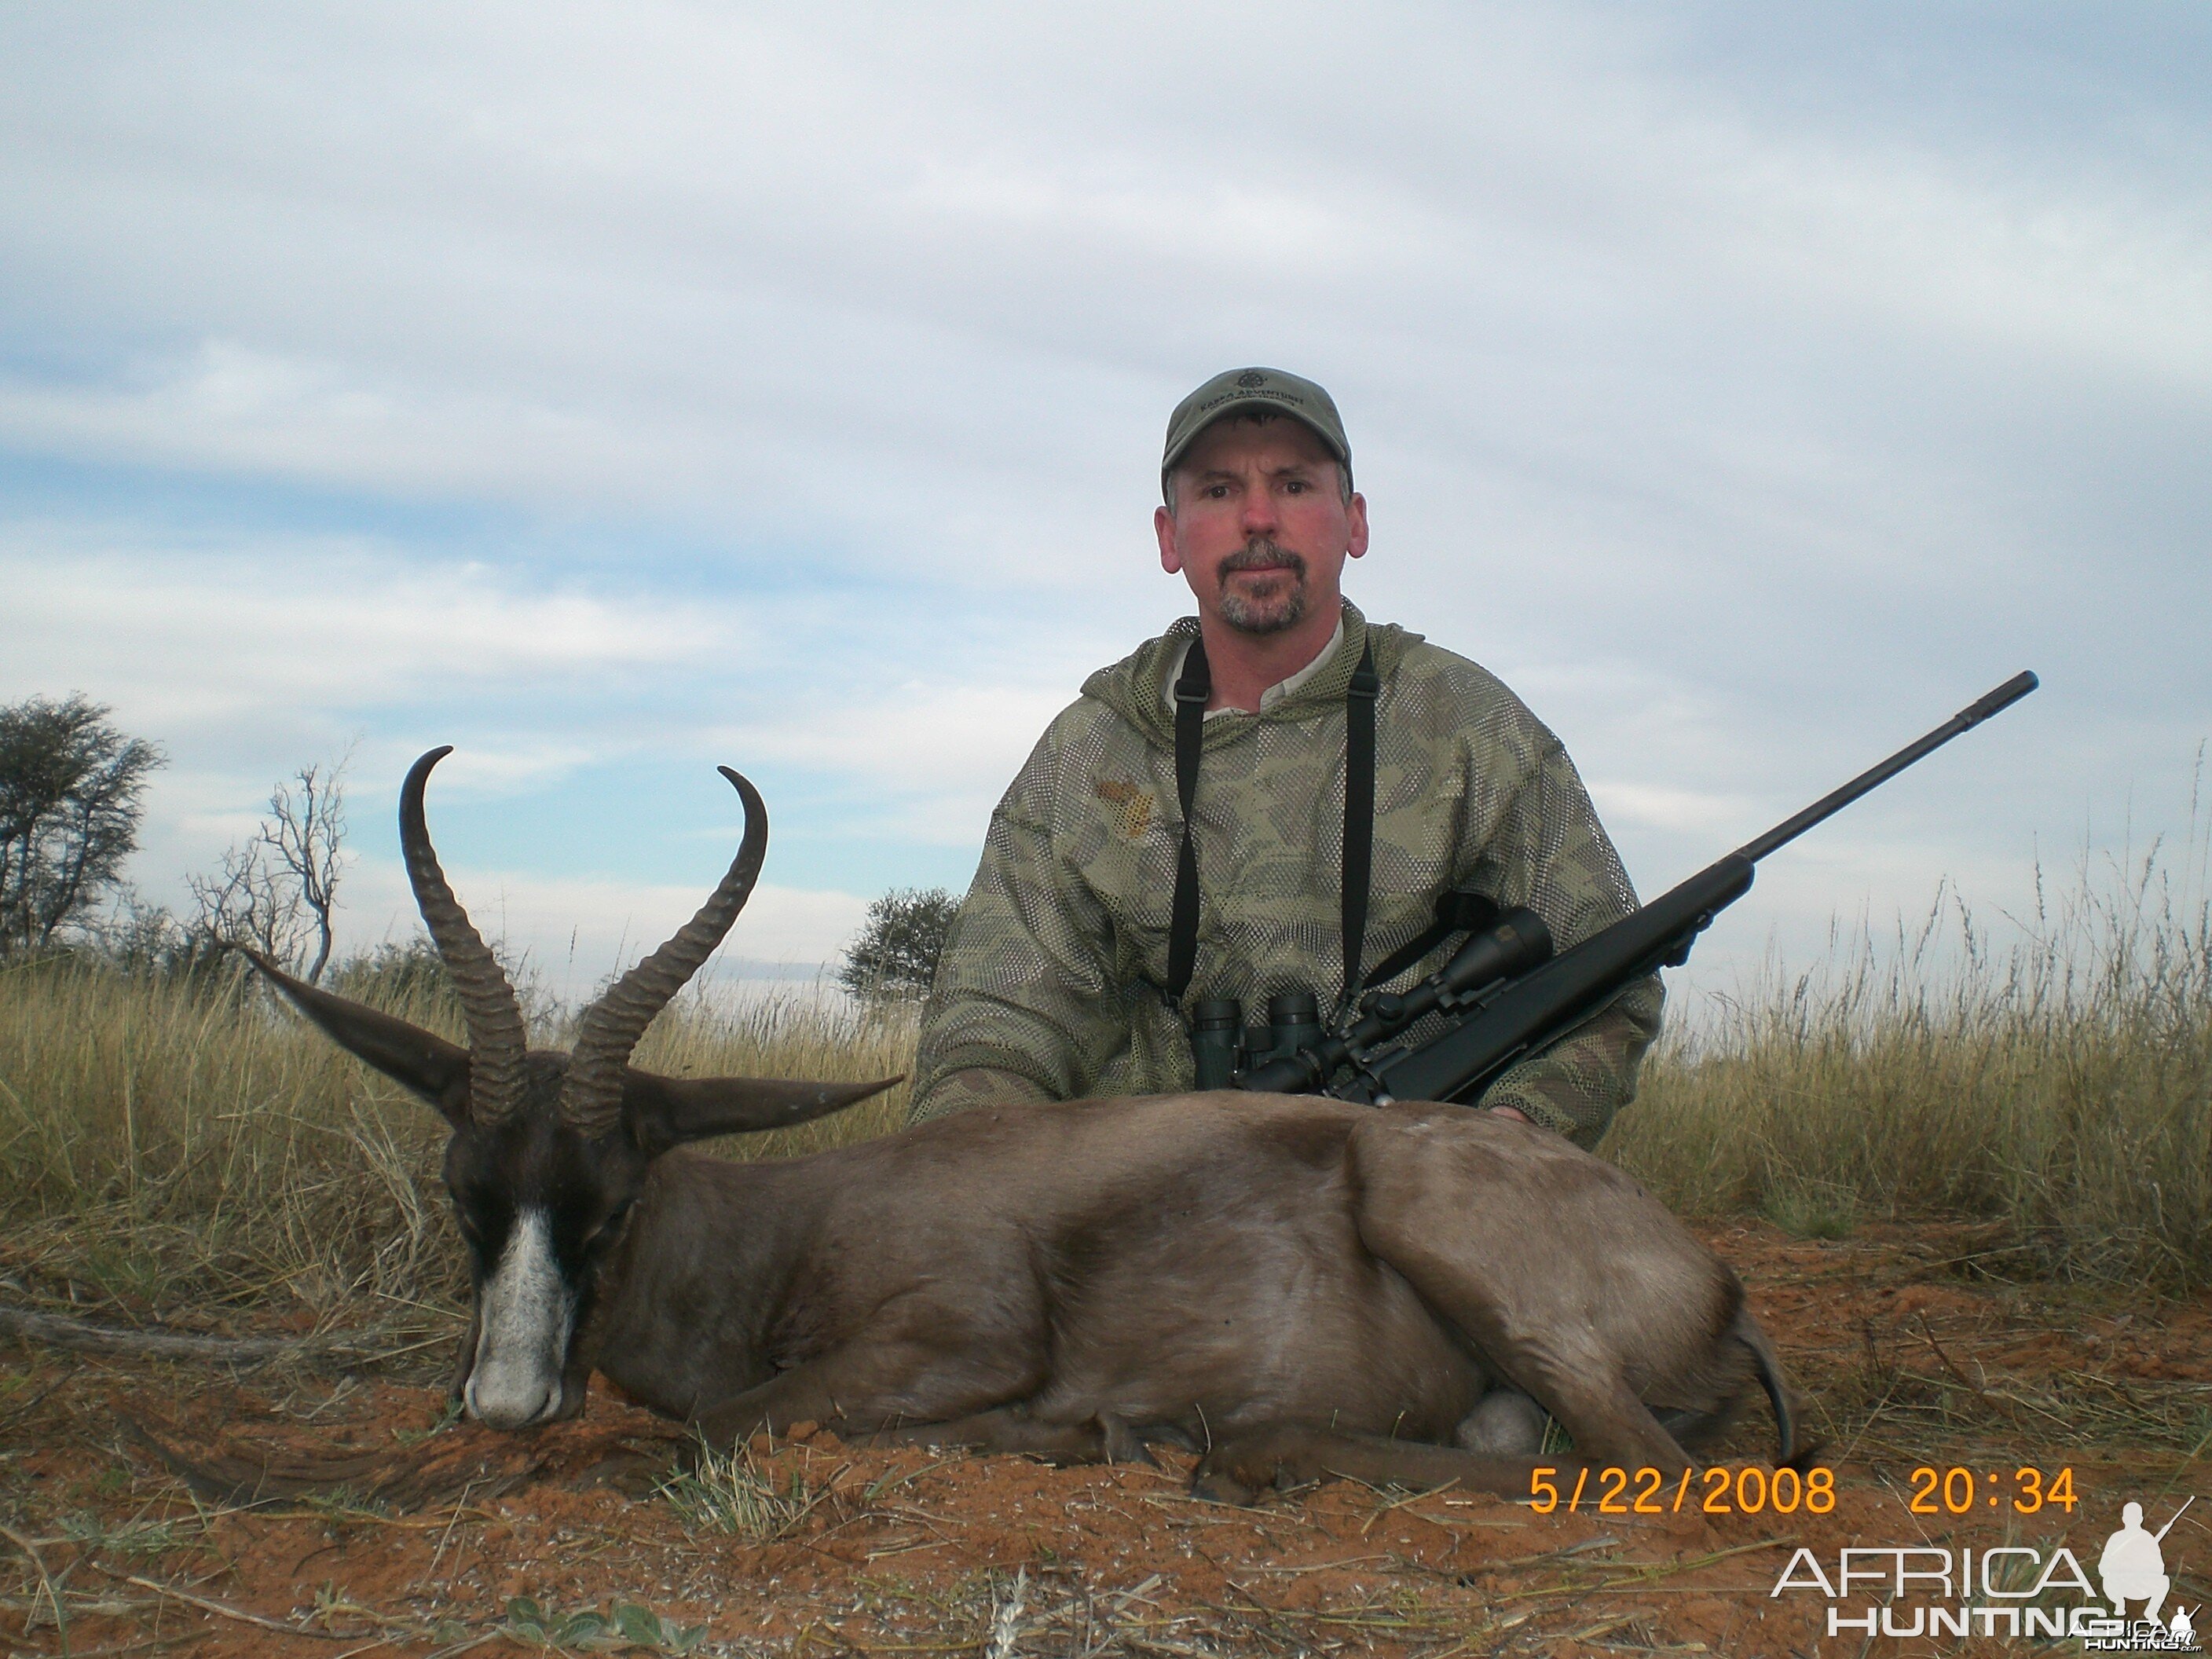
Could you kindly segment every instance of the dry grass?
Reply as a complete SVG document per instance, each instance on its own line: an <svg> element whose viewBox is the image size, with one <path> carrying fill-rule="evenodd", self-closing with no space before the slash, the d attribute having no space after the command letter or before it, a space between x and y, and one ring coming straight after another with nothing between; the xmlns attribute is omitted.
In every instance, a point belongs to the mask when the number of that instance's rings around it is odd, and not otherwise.
<svg viewBox="0 0 2212 1659"><path fill-rule="evenodd" d="M866 1010L828 988L805 987L757 997L733 1006L683 998L649 1030L635 1058L643 1068L676 1076L734 1075L866 1080L906 1076L912 1072L919 1007L912 1003L893 1003ZM739 1157L792 1157L889 1133L905 1125L910 1091L904 1082L836 1116L787 1130L719 1143L718 1150Z"/></svg>
<svg viewBox="0 0 2212 1659"><path fill-rule="evenodd" d="M435 1119L303 1026L243 994L237 981L125 974L92 959L23 963L0 975L0 1169L11 1272L40 1291L131 1309L289 1301L320 1318L356 1297L447 1304L461 1287L432 1184L441 1144ZM404 1006L400 1011L443 1029L438 1009Z"/></svg>
<svg viewBox="0 0 2212 1659"><path fill-rule="evenodd" d="M300 1018L235 977L128 972L82 957L21 963L0 973L0 1262L15 1296L131 1313L253 1306L303 1314L313 1322L441 1323L466 1292L460 1251L437 1176L445 1127L430 1109L347 1056ZM866 1018L832 996L800 993L722 1012L687 996L662 1017L639 1051L640 1064L673 1073L878 1079L908 1070L913 1047L912 1017ZM904 1085L836 1119L724 1147L739 1155L782 1155L883 1133L904 1120ZM419 973L377 973L373 966L338 988L456 1038L460 1024L435 983Z"/></svg>
<svg viewBox="0 0 2212 1659"><path fill-rule="evenodd" d="M792 1533L832 1494L832 1482L810 1480L804 1467L790 1467L781 1482L745 1443L740 1443L726 1455L702 1443L696 1447L690 1466L672 1475L659 1489L659 1494L677 1511L688 1530L726 1533L757 1543L772 1542Z"/></svg>
<svg viewBox="0 0 2212 1659"><path fill-rule="evenodd" d="M1682 1210L1714 1214L1760 1211L1800 1235L1841 1236L1866 1217L1960 1216L1996 1224L1988 1266L2008 1275L2105 1278L2179 1290L2212 1282L2212 931L2204 906L2184 904L2154 858L2092 882L2003 951L1962 914L1884 953L1862 945L1816 971L1729 1006L1711 1028L1660 1053L1605 1149ZM443 1127L430 1110L348 1058L296 1017L236 979L166 977L77 957L0 969L0 1295L142 1315L231 1308L291 1314L298 1325L386 1325L397 1332L442 1328L465 1293L461 1254L436 1177ZM872 1017L830 991L804 988L746 1001L686 995L648 1033L639 1063L670 1073L877 1079L911 1069L912 1010ZM451 1036L459 1028L434 977L388 957L356 967L339 988ZM731 1156L786 1156L887 1132L904 1121L903 1085L836 1119L719 1148Z"/></svg>
<svg viewBox="0 0 2212 1659"><path fill-rule="evenodd" d="M1647 1070L1639 1102L1622 1117L1606 1149L1680 1207L1711 1215L1759 1211L1802 1235L1840 1236L1861 1216L1966 1218L2003 1223L2009 1242L1989 1259L2008 1273L2145 1282L2176 1291L2212 1283L2212 913L2162 869L2155 852L2134 866L2082 872L2069 897L2000 950L1960 906L1941 907L1920 933L1881 952L1863 939L1820 969L1725 1006L1712 1029L1668 1047Z"/></svg>

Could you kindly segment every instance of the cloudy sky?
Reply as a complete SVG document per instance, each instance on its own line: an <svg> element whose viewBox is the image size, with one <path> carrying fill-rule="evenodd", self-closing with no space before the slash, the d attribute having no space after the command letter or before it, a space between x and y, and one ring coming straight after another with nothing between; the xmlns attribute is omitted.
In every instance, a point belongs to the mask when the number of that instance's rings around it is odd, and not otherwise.
<svg viewBox="0 0 2212 1659"><path fill-rule="evenodd" d="M760 782L776 823L768 882L729 949L753 963L819 963L888 885L966 884L991 802L1079 680L1186 609L1148 528L1166 411L1211 372L1257 362L1319 378L1344 408L1376 532L1352 597L1496 669L1566 738L1645 893L1656 892L2027 665L2040 694L1776 860L1699 952L1705 975L1820 951L1830 918L1917 913L1945 879L1993 911L2026 903L2033 867L2187 830L2197 746L2211 731L2212 27L2197 7L1905 3L938 6L210 4L0 10L0 699L84 691L167 750L135 876L165 902L250 828L275 778L352 747L348 940L368 944L406 926L390 805L411 757L446 742L432 823L466 901L562 981L586 983L672 927L720 872L738 820L717 762Z"/></svg>

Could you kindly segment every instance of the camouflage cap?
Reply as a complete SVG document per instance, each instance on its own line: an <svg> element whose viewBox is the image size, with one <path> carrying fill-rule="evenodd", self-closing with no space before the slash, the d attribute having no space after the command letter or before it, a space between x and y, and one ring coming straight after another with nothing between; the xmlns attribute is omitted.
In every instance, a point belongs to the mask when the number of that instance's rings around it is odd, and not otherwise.
<svg viewBox="0 0 2212 1659"><path fill-rule="evenodd" d="M1161 474L1163 499L1170 499L1169 477L1177 463L1207 426L1227 415L1263 411L1293 416L1318 435L1343 467L1346 489L1351 487L1352 471L1349 447L1336 405L1323 387L1301 377L1272 368L1249 368L1225 371L1207 380L1176 406L1168 425Z"/></svg>

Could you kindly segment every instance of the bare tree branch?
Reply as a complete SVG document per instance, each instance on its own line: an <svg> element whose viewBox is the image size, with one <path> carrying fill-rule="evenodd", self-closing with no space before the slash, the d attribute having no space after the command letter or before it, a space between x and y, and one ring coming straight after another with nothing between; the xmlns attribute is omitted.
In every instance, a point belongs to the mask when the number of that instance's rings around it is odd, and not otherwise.
<svg viewBox="0 0 2212 1659"><path fill-rule="evenodd" d="M225 853L219 872L186 878L198 909L194 929L204 938L217 944L246 944L289 967L297 967L304 946L301 896L270 867L260 833L250 841Z"/></svg>
<svg viewBox="0 0 2212 1659"><path fill-rule="evenodd" d="M318 983L330 959L333 943L332 916L342 869L340 854L346 829L343 803L343 775L351 757L350 749L326 769L312 763L295 773L296 793L292 784L279 784L270 798L270 817L264 824L262 842L292 878L300 904L310 914L316 931L316 953L303 976L311 983Z"/></svg>
<svg viewBox="0 0 2212 1659"><path fill-rule="evenodd" d="M294 969L311 983L319 982L332 956L335 898L343 872L343 777L350 750L331 764L310 763L273 790L266 815L252 839L226 854L219 873L187 878L198 909L196 929L213 941L246 944Z"/></svg>

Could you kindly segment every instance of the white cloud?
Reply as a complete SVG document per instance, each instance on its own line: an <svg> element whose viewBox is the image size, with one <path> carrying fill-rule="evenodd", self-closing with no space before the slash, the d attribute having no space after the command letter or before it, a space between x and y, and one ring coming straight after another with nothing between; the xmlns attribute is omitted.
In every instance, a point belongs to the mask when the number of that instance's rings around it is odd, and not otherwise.
<svg viewBox="0 0 2212 1659"><path fill-rule="evenodd" d="M504 9L316 22L219 8L74 53L65 30L46 43L49 73L21 90L0 190L28 242L30 293L41 308L128 315L146 337L185 339L109 373L15 374L0 385L0 428L27 447L517 499L677 505L726 525L763 494L805 520L912 543L1008 460L1054 465L1096 511L1128 474L1085 449L1158 427L1158 402L1224 352L1301 345L1437 416L1464 397L1468 356L1538 398L1582 336L1727 356L1777 326L1904 329L1914 348L1975 342L2204 391L2212 362L2212 245L2197 203L1917 148L1887 134L1803 131L1646 62L1659 22L1504 7L1361 18L1311 11L1299 40L1276 42L1278 94L1228 114L1193 100L1247 27L1237 9L1127 11L1109 26L990 9L921 27L866 10L819 9L811 27L689 7ZM991 554L1011 575L1066 495L1005 502L1023 521ZM1339 82L1395 89L1318 128L1291 113ZM851 484L894 479L897 501Z"/></svg>
<svg viewBox="0 0 2212 1659"><path fill-rule="evenodd" d="M572 1000L657 947L690 919L712 889L598 879L548 878L523 871L447 867L447 877L481 933L498 943L509 960L526 960L555 994ZM715 961L738 977L787 966L805 969L835 963L865 918L868 900L843 892L800 890L764 883L756 887ZM343 941L355 948L408 937L421 927L402 867L389 860L362 859L349 875Z"/></svg>
<svg viewBox="0 0 2212 1659"><path fill-rule="evenodd" d="M805 764L815 771L886 789L896 798L885 807L916 838L957 846L977 843L984 821L1052 718L1073 700L1073 689L908 683L863 700L799 699L771 720L718 733L714 741L730 750Z"/></svg>
<svg viewBox="0 0 2212 1659"><path fill-rule="evenodd" d="M0 384L0 437L60 455L125 459L440 494L572 495L581 483L666 470L685 434L643 431L580 404L560 404L505 394L490 386L443 386L422 373L276 353L229 339L210 338L184 356L142 364L125 384Z"/></svg>
<svg viewBox="0 0 2212 1659"><path fill-rule="evenodd" d="M497 684L510 687L635 665L690 662L730 648L744 635L734 618L687 603L547 588L477 564L423 564L356 538L229 538L223 546L129 545L132 532L62 524L20 521L0 526L0 582L8 592L0 695L89 683L139 720L198 721L273 708L356 704L428 694L445 685ZM465 764L477 773L500 763L479 754Z"/></svg>
<svg viewBox="0 0 2212 1659"><path fill-rule="evenodd" d="M1615 781L1590 781L1589 790L1602 817L1616 833L1629 825L1675 831L1691 831L1721 838L1733 835L1739 842L1748 840L1752 832L1744 828L1752 817L1749 805L1739 797L1679 788Z"/></svg>
<svg viewBox="0 0 2212 1659"><path fill-rule="evenodd" d="M2133 377L2202 393L2212 390L2212 236L2201 219L2159 204L2090 195L1966 167L1897 145L1849 155L1740 135L1734 174L1741 249L1749 269L1809 295L1827 295L1910 319L1936 337L1979 338L1996 347L2063 354Z"/></svg>

